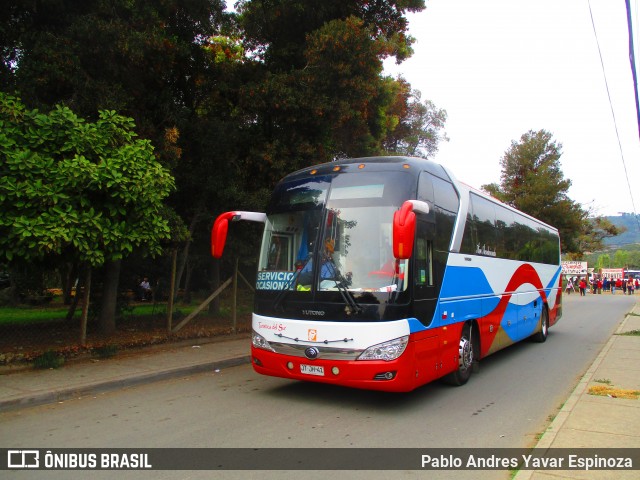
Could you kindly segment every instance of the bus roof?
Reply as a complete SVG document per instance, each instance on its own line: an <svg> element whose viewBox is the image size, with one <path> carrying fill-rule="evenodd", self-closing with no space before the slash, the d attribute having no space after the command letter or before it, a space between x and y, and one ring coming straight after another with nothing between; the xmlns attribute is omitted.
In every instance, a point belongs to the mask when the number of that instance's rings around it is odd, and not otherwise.
<svg viewBox="0 0 640 480"><path fill-rule="evenodd" d="M321 175L334 174L338 172L346 172L364 169L371 171L381 171L407 169L417 171L426 171L445 180L451 181L460 196L467 195L471 192L487 199L496 204L501 205L515 213L523 216L554 232L559 232L556 228L499 200L484 192L458 180L447 167L434 161L418 157L404 156L376 156L374 157L365 157L341 159L334 161L307 167L291 173L284 177L280 182L317 174ZM463 201L463 205L467 203Z"/></svg>
<svg viewBox="0 0 640 480"><path fill-rule="evenodd" d="M440 164L433 161L418 157L400 156L380 156L376 157L365 157L342 159L312 166L293 172L284 177L281 181L293 179L299 177L317 174L328 174L335 173L339 171L343 172L354 171L361 168L374 171L399 170L406 168L413 169L420 171L424 170L437 176L445 179L453 181L448 171Z"/></svg>

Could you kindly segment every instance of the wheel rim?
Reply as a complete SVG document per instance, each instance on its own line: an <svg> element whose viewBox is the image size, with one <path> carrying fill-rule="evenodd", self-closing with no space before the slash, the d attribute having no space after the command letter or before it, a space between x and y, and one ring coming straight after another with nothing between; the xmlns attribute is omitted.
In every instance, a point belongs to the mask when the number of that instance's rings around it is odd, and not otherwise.
<svg viewBox="0 0 640 480"><path fill-rule="evenodd" d="M466 336L462 336L460 340L459 347L459 365L460 369L465 370L471 367L473 360L473 353L472 342Z"/></svg>
<svg viewBox="0 0 640 480"><path fill-rule="evenodd" d="M541 332L544 337L546 337L548 333L548 318L546 314L543 314L541 329Z"/></svg>

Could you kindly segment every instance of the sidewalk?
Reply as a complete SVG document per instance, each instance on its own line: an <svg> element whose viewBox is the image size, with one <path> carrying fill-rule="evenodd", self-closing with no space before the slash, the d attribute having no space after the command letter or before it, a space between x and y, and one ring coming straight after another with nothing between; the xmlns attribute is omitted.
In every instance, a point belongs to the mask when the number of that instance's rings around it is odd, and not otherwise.
<svg viewBox="0 0 640 480"><path fill-rule="evenodd" d="M192 342L183 342L179 345L162 345L140 352L119 355L110 359L73 361L59 369L41 370L28 370L0 375L0 412L57 402L117 389L229 367L250 362L250 335L244 334L219 339L206 343L201 343L197 339Z"/></svg>
<svg viewBox="0 0 640 480"><path fill-rule="evenodd" d="M29 370L0 376L0 412L61 401L126 387L249 363L250 359L250 336L246 334L233 337L226 337L209 343L173 345L165 345L151 350L104 360L73 362L60 369L39 371ZM640 337L613 334L537 444L537 448L640 448L640 400L591 395L588 391L590 386L605 385L601 380L607 380L617 389L640 390ZM566 478L576 478L576 471L534 471L522 470L516 475L515 480L536 480ZM640 329L640 305L639 303L618 327L617 334ZM638 471L619 471L594 471L598 478L637 478Z"/></svg>
<svg viewBox="0 0 640 480"><path fill-rule="evenodd" d="M555 448L640 448L640 400L594 395L588 393L589 387L606 385L601 380L609 380L612 387L625 390L640 390L640 336L625 336L620 334L640 329L640 303L632 309L632 314L626 316L614 335L609 340L554 419L536 446L540 449ZM638 478L638 470L623 471L617 470L584 472L553 470L542 471L520 470L514 480L535 480L571 478L592 478L607 479Z"/></svg>

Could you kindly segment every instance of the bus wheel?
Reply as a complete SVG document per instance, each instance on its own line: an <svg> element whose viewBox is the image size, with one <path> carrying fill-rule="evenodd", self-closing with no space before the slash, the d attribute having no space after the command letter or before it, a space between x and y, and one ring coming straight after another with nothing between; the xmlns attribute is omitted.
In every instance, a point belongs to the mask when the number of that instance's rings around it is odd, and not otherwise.
<svg viewBox="0 0 640 480"><path fill-rule="evenodd" d="M445 377L444 381L452 385L459 386L466 384L470 377L473 369L474 362L477 361L476 357L476 347L475 343L476 337L472 329L472 324L468 323L464 325L459 343L458 369Z"/></svg>
<svg viewBox="0 0 640 480"><path fill-rule="evenodd" d="M549 323L548 312L546 308L543 308L541 314L541 324L540 331L533 335L532 338L535 342L541 343L545 342L548 336Z"/></svg>

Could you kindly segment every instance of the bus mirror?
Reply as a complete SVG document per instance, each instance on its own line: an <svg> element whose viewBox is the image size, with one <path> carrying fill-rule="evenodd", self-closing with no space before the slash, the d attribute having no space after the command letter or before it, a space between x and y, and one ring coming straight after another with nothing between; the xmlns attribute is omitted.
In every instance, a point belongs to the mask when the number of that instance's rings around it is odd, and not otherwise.
<svg viewBox="0 0 640 480"><path fill-rule="evenodd" d="M413 210L413 205L410 201L406 201L399 210L394 213L393 220L393 253L395 258L400 259L409 259L412 253L415 235L416 216Z"/></svg>
<svg viewBox="0 0 640 480"><path fill-rule="evenodd" d="M232 211L230 212L226 212L218 216L215 221L212 229L211 238L211 252L214 258L220 258L222 255L226 241L228 229L228 222L231 221L245 220L266 223L266 214L259 212Z"/></svg>
<svg viewBox="0 0 640 480"><path fill-rule="evenodd" d="M217 217L212 228L211 239L211 252L214 258L219 258L221 257L225 246L228 229L228 225L229 219L232 219L236 214L236 212L225 212Z"/></svg>

